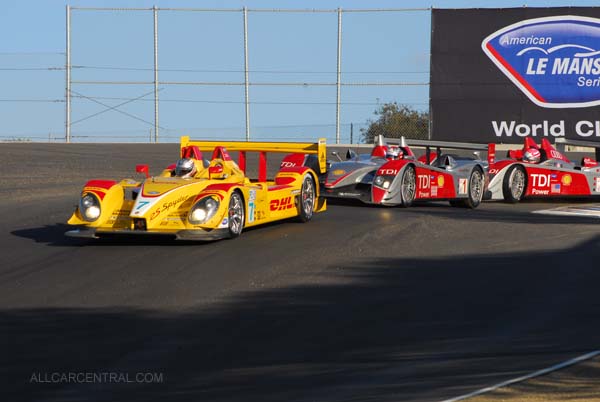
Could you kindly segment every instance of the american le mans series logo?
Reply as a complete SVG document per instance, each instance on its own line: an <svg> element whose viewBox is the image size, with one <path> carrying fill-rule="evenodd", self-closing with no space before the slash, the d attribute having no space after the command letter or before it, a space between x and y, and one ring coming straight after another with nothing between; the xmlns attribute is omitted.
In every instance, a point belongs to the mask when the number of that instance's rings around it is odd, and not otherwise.
<svg viewBox="0 0 600 402"><path fill-rule="evenodd" d="M580 16L555 16L526 20L513 24L493 33L483 40L482 49L501 71L533 102L541 107L552 108L567 108L595 106L600 104L600 19Z"/></svg>

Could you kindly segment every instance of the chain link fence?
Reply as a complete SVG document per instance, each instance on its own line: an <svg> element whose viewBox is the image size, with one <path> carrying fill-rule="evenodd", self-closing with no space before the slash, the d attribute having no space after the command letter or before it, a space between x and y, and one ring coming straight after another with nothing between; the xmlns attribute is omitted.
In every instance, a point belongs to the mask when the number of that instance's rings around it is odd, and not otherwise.
<svg viewBox="0 0 600 402"><path fill-rule="evenodd" d="M366 143L377 131L392 137L427 138L428 124L410 117L382 123L380 112L384 105L397 103L421 114L428 114L429 76L430 9L344 10L112 9L72 7L69 52L33 56L0 54L0 83L3 87L1 141L146 142L177 142L182 135L207 139L275 141L301 141L324 137L330 143ZM248 63L244 63L244 45L247 49ZM153 30L153 13L159 17ZM71 129L68 138L65 127Z"/></svg>

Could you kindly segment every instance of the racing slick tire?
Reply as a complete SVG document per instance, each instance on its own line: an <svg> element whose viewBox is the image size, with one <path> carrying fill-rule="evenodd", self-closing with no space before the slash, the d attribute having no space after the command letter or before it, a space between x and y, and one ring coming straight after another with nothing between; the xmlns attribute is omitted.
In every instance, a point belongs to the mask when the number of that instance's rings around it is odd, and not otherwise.
<svg viewBox="0 0 600 402"><path fill-rule="evenodd" d="M303 180L300 194L297 199L298 217L299 222L307 222L311 220L313 215L316 201L316 188L314 180L311 174L307 173L304 177Z"/></svg>
<svg viewBox="0 0 600 402"><path fill-rule="evenodd" d="M416 176L415 169L413 165L408 165L404 170L401 179L400 189L401 191L401 205L404 207L410 207L415 199L416 193Z"/></svg>
<svg viewBox="0 0 600 402"><path fill-rule="evenodd" d="M505 201L511 203L516 203L522 200L527 188L527 175L525 169L522 165L516 164L508 168L503 180L503 196Z"/></svg>
<svg viewBox="0 0 600 402"><path fill-rule="evenodd" d="M245 211L244 202L242 197L238 191L234 191L231 195L228 208L228 230L230 238L235 238L239 236L242 232L244 226L245 218Z"/></svg>
<svg viewBox="0 0 600 402"><path fill-rule="evenodd" d="M455 206L469 208L473 209L479 206L483 198L484 192L485 180L483 172L480 168L476 167L472 171L469 178L467 193L467 198L462 200L454 200L450 201L450 205Z"/></svg>

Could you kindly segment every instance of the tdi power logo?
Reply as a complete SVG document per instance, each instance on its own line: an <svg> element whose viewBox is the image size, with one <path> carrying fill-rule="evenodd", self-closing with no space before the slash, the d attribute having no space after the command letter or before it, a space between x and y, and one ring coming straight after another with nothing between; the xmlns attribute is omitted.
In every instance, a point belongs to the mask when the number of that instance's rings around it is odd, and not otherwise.
<svg viewBox="0 0 600 402"><path fill-rule="evenodd" d="M578 16L555 16L525 20L514 24L495 32L483 40L482 49L501 71L533 102L541 107L556 108L588 107L600 104L600 19Z"/></svg>

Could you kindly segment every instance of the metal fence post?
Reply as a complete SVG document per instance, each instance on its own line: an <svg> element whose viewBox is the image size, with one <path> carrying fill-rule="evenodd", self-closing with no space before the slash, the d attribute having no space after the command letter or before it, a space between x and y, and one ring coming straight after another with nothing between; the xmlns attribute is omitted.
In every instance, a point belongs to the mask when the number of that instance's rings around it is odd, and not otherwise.
<svg viewBox="0 0 600 402"><path fill-rule="evenodd" d="M341 91L341 62L342 40L342 9L338 8L337 12L338 16L338 27L337 50L337 76L336 87L337 91L336 100L336 143L339 144L340 142L340 113Z"/></svg>
<svg viewBox="0 0 600 402"><path fill-rule="evenodd" d="M160 8L155 5L150 8L130 8L114 7L110 8L66 6L66 50L65 121L65 142L71 142L71 126L107 111L115 111L147 124L154 130L153 137L148 141L158 143L160 138L159 109L159 87L192 85L205 86L244 86L245 130L246 141L251 141L249 86L276 87L307 87L311 86L328 87L336 87L335 143L341 143L341 86L353 87L400 86L429 85L429 83L417 82L376 82L366 81L352 82L342 82L342 54L343 38L342 23L344 13L369 13L431 10L430 8L424 9L370 9L358 10L337 8L333 9L254 9L245 7L234 9L210 8ZM248 12L255 13L326 13L330 15L337 13L337 40L336 81L328 80L324 82L281 82L277 79L273 82L250 82L249 75ZM159 11L218 12L227 12L238 13L242 11L243 23L244 81L210 82L198 81L159 81L158 38L158 17ZM153 80L136 81L84 80L73 80L72 76L71 43L73 10L104 11L130 11L153 12L154 32L154 53ZM81 84L92 85L135 85L148 86L153 85L153 89L144 95L113 106L108 105L99 101L100 97L85 96L73 91L72 86ZM154 122L142 119L118 109L123 105L143 98L154 93ZM104 106L107 109L72 122L72 100L73 94ZM435 110L430 110L428 137L431 137L432 125L431 116ZM350 126L350 142L354 142L353 126ZM94 66L75 66L79 68L99 68ZM362 140L357 134L357 143ZM277 72L290 73L290 71L274 71ZM171 100L175 102L188 100Z"/></svg>
<svg viewBox="0 0 600 402"><path fill-rule="evenodd" d="M245 127L246 141L250 141L250 121L249 98L249 78L248 55L248 33L247 29L248 25L247 15L248 17L247 7L243 7L243 19L244 41L244 72L245 80L244 84L245 90Z"/></svg>
<svg viewBox="0 0 600 402"><path fill-rule="evenodd" d="M159 126L159 110L158 87L158 22L158 10L156 6L153 6L154 32L154 142L158 144L159 134L158 130Z"/></svg>
<svg viewBox="0 0 600 402"><path fill-rule="evenodd" d="M65 69L66 73L65 100L65 142L70 144L71 138L71 37L70 39L71 31L71 8L68 4L66 7L66 62Z"/></svg>

